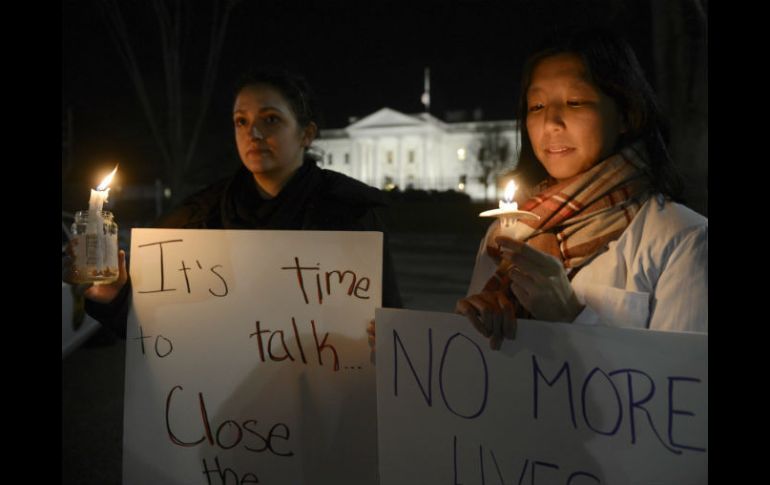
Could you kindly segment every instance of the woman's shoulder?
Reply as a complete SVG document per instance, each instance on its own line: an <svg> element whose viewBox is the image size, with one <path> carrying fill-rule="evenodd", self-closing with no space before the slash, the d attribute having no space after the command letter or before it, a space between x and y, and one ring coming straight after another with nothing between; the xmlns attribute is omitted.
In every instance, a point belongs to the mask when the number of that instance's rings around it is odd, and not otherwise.
<svg viewBox="0 0 770 485"><path fill-rule="evenodd" d="M671 239L681 234L696 231L707 231L708 225L708 219L685 205L667 199L660 194L653 196L643 205L634 221L643 226L646 232L650 231L663 239Z"/></svg>
<svg viewBox="0 0 770 485"><path fill-rule="evenodd" d="M708 219L684 205L667 199L660 195L656 195L651 197L641 208L618 242L620 246L629 250L634 254L658 255L655 259L659 259L670 254L678 248L689 246L694 248L707 243L708 237Z"/></svg>
<svg viewBox="0 0 770 485"><path fill-rule="evenodd" d="M346 175L341 173L325 169L321 169L321 174L323 182L321 195L328 200L339 203L359 207L361 206L370 207L386 206L388 202L384 193L378 189Z"/></svg>
<svg viewBox="0 0 770 485"><path fill-rule="evenodd" d="M162 216L156 223L156 227L167 228L195 228L204 226L210 215L219 206L224 192L232 180L232 176L228 176L195 192L187 197L178 205Z"/></svg>
<svg viewBox="0 0 770 485"><path fill-rule="evenodd" d="M319 169L319 179L308 209L309 228L317 228L325 230L383 230L379 213L380 208L387 205L387 199L381 191L343 174L329 170Z"/></svg>

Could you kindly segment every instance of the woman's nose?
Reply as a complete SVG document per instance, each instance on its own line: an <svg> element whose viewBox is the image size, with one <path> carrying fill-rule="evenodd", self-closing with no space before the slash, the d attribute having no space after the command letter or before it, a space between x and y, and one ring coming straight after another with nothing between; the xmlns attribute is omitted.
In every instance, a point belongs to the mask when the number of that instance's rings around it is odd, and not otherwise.
<svg viewBox="0 0 770 485"><path fill-rule="evenodd" d="M258 128L256 124L255 124L251 126L250 134L253 139L258 139L263 140L264 138L263 134L261 132Z"/></svg>
<svg viewBox="0 0 770 485"><path fill-rule="evenodd" d="M563 114L561 108L556 106L550 106L546 108L545 121L546 127L555 128L564 128L564 123Z"/></svg>

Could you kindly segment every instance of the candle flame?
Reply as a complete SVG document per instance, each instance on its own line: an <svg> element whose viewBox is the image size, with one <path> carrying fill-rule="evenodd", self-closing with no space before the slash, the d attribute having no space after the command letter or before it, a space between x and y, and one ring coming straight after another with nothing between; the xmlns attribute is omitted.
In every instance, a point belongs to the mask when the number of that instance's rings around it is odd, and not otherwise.
<svg viewBox="0 0 770 485"><path fill-rule="evenodd" d="M513 201L514 196L517 189L517 187L514 181L515 180L510 180L506 186L505 190L504 191L504 200L509 203Z"/></svg>
<svg viewBox="0 0 770 485"><path fill-rule="evenodd" d="M116 166L110 174L102 180L96 190L100 191L104 191L108 187L117 171L118 165L116 165Z"/></svg>

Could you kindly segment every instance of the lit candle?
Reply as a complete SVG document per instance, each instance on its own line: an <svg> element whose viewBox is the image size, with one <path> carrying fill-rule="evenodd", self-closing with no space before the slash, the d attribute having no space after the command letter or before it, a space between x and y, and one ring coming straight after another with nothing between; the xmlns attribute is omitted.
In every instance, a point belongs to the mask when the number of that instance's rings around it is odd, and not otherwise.
<svg viewBox="0 0 770 485"><path fill-rule="evenodd" d="M103 211L103 206L109 196L109 186L117 170L117 164L112 172L102 180L95 190L91 188L88 211L79 211L76 215L76 220L73 226L73 234L78 238L78 243L75 249L78 278L80 282L107 283L113 281L117 278L117 227L112 219L112 213Z"/></svg>
<svg viewBox="0 0 770 485"><path fill-rule="evenodd" d="M89 204L89 218L98 214L100 218L103 205L107 200L109 193L109 186L117 170L118 166L116 165L112 172L106 177L102 181L95 190L91 189Z"/></svg>
<svg viewBox="0 0 770 485"><path fill-rule="evenodd" d="M516 211L518 208L517 203L513 201L517 187L514 180L510 180L506 186L504 193L504 199L499 201L499 209L505 210Z"/></svg>
<svg viewBox="0 0 770 485"><path fill-rule="evenodd" d="M504 192L504 199L499 201L499 208L486 211L479 214L480 217L498 217L500 224L500 234L515 239L515 224L518 219L527 218L535 220L541 219L537 214L527 211L518 210L518 206L514 199L515 194L517 187L512 179L507 185Z"/></svg>

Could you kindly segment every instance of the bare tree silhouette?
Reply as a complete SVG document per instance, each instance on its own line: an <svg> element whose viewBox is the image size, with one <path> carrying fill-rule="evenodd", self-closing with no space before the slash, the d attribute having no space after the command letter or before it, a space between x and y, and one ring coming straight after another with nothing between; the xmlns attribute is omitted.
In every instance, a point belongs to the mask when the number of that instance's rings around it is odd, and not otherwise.
<svg viewBox="0 0 770 485"><path fill-rule="evenodd" d="M192 166L199 137L210 104L231 11L241 0L211 1L212 11L209 17L210 29L199 94L195 98L197 109L191 109L183 98L184 64L187 45L186 40L192 30L191 4L180 0L151 0L152 11L156 19L160 42L159 50L162 56L165 90L148 86L148 78L139 62L147 59L140 59L134 47L136 43L147 42L147 34L128 30L119 0L97 0L119 54L134 86L139 101L163 160L163 174L172 192L172 202L178 202L184 194L184 178ZM148 94L165 91L165 107ZM189 119L192 128L186 124Z"/></svg>
<svg viewBox="0 0 770 485"><path fill-rule="evenodd" d="M475 155L481 170L481 174L478 181L484 185L484 201L487 202L488 192L488 187L493 180L496 182L498 175L508 167L512 160L512 152L509 140L502 133L501 128L488 128L483 131L481 136L477 139L475 151Z"/></svg>

